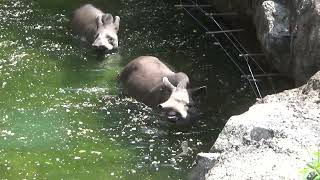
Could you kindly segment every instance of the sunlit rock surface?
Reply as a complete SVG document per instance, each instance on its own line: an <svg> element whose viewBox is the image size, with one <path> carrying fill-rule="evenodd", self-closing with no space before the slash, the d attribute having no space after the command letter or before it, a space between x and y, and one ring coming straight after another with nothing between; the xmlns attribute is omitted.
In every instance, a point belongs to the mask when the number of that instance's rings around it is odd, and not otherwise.
<svg viewBox="0 0 320 180"><path fill-rule="evenodd" d="M312 154L319 150L320 142L320 74L319 71L304 86L277 94L268 96L250 108L246 113L230 118L211 150L213 158L205 161L198 161L199 166L204 168L196 170L194 173L199 173L192 179L294 179L299 179L302 177L301 170L314 158ZM213 168L203 173L209 165Z"/></svg>

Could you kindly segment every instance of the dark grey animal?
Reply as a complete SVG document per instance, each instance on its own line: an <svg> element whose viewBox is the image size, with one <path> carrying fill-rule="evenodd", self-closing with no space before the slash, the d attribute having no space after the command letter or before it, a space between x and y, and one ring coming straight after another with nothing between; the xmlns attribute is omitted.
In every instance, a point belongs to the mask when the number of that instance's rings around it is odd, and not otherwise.
<svg viewBox="0 0 320 180"><path fill-rule="evenodd" d="M71 24L73 32L79 35L92 45L96 49L103 52L110 51L118 49L118 35L120 19L119 16L115 16L115 18L110 14L106 14L101 11L90 4L85 4L73 12L73 16Z"/></svg>
<svg viewBox="0 0 320 180"><path fill-rule="evenodd" d="M157 108L166 119L177 124L182 124L189 123L197 114L194 102L192 96L193 94L201 92L206 89L206 87L202 87L194 89L188 89L189 79L187 75L181 72L175 73L156 57L148 56L141 56L128 63L120 73L120 80L127 90L130 95L140 101L153 108Z"/></svg>

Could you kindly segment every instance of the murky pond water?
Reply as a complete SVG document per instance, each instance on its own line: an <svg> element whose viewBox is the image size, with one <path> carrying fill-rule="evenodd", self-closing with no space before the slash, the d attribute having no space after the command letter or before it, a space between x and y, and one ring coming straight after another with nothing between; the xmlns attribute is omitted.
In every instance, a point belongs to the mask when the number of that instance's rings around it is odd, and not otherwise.
<svg viewBox="0 0 320 180"><path fill-rule="evenodd" d="M68 26L70 14L73 8L79 5L80 1L63 1L41 0L37 1L1 0L0 5L0 164L0 179L7 179L138 179L184 179L190 171L196 153L208 150L217 136L222 125L220 122L244 108L255 100L251 90L240 80L238 70L226 58L223 52L207 39L187 16L173 7L174 2L141 0L117 1L95 0L95 4L103 9L109 9L113 14L121 17L120 32L119 36L121 49L119 53L107 56L102 60L97 60L96 55L76 38L71 35ZM117 80L118 73L126 63L140 55L154 55L164 60L177 70L187 72L195 85L208 85L208 95L202 99L201 107L204 117L192 128L184 131L160 125L158 116L149 108L123 95Z"/></svg>

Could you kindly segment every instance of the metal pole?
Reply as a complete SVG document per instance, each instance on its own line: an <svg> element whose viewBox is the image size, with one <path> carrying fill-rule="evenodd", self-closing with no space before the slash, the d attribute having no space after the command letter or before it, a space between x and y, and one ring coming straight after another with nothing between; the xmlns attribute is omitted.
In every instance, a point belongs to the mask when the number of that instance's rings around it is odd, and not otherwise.
<svg viewBox="0 0 320 180"><path fill-rule="evenodd" d="M224 13L207 13L204 15L209 16L232 16L239 15L235 12L226 12Z"/></svg>
<svg viewBox="0 0 320 180"><path fill-rule="evenodd" d="M256 74L253 76L258 77L279 77L282 76L280 77L287 76L285 74L277 73L268 73L264 74ZM251 78L251 75L241 75L241 78Z"/></svg>
<svg viewBox="0 0 320 180"><path fill-rule="evenodd" d="M239 54L239 57L243 57L254 56L265 56L265 54L263 53L250 53L246 54Z"/></svg>
<svg viewBox="0 0 320 180"><path fill-rule="evenodd" d="M227 30L215 31L211 31L205 33L207 34L214 34L223 33L238 32L244 31L244 29L235 29L233 30Z"/></svg>
<svg viewBox="0 0 320 180"><path fill-rule="evenodd" d="M197 5L199 4L194 5L180 4L176 5L173 6L178 8L187 7L203 7L201 8L206 7L211 7L211 5Z"/></svg>

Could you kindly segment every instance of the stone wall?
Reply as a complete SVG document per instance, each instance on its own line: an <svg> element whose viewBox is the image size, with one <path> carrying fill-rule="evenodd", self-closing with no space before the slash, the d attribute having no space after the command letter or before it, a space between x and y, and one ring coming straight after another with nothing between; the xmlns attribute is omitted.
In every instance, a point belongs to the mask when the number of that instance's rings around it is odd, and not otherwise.
<svg viewBox="0 0 320 180"><path fill-rule="evenodd" d="M217 11L224 12L237 12L240 14L236 17L245 20L254 21L258 38L261 43L262 48L268 59L276 67L279 72L287 74L294 79L297 85L302 85L316 72L320 69L320 53L319 49L320 45L320 1L316 0L214 0L212 3Z"/></svg>

